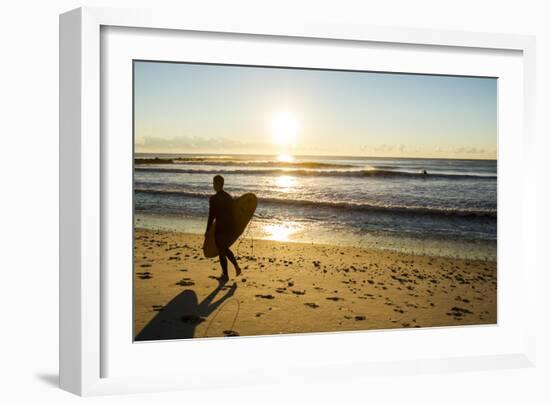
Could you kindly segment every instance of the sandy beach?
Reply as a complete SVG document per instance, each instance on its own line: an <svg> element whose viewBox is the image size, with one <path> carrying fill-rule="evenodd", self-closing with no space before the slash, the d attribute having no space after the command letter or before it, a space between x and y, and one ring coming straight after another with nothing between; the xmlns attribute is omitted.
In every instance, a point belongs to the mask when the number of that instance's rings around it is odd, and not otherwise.
<svg viewBox="0 0 550 403"><path fill-rule="evenodd" d="M216 278L221 272L217 258L208 260L202 256L202 235L135 228L134 331L136 341L207 337L240 336L335 331L486 324L495 324L497 319L496 262L492 261L423 256L382 250L314 244L245 239L232 246L244 273L237 278L231 264L229 269L230 281L220 286Z"/></svg>

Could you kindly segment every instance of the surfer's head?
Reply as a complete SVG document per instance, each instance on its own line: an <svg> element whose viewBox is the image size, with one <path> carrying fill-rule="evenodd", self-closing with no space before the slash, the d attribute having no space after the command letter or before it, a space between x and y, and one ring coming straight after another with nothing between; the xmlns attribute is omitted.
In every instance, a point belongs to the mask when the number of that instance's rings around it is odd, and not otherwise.
<svg viewBox="0 0 550 403"><path fill-rule="evenodd" d="M215 191L218 192L222 190L224 185L224 180L223 176L219 175L215 175L213 179L213 186Z"/></svg>

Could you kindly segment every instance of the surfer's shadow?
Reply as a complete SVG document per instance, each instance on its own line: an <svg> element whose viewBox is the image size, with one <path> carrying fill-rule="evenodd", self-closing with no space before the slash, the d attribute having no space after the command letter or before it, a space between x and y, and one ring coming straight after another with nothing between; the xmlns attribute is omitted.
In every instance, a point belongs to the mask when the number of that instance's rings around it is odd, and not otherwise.
<svg viewBox="0 0 550 403"><path fill-rule="evenodd" d="M143 329L135 338L135 341L158 340L183 339L191 338L195 337L195 331L197 326L203 322L227 300L233 296L237 288L236 283L229 287L221 282L212 292L199 303L196 293L192 290L188 289L183 291L174 298L165 306L160 311ZM216 297L222 290L226 290L222 297L213 302Z"/></svg>

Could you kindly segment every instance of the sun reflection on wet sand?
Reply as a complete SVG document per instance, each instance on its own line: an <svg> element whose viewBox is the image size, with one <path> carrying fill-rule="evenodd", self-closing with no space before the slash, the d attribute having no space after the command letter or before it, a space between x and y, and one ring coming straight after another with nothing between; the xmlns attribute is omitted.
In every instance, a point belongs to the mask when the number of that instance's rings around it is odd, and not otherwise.
<svg viewBox="0 0 550 403"><path fill-rule="evenodd" d="M286 224L282 225L275 224L271 224L263 227L263 229L267 235L265 239L277 241L289 241L289 237L297 231L297 227L295 226Z"/></svg>

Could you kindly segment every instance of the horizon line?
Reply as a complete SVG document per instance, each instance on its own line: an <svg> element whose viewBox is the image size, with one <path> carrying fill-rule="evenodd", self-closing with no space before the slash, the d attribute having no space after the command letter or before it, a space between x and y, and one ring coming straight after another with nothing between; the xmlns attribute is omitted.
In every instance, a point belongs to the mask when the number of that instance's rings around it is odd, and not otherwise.
<svg viewBox="0 0 550 403"><path fill-rule="evenodd" d="M354 158L370 158L377 159L375 158L409 159L454 160L490 161L497 161L498 157L492 158L464 158L442 157L414 157L392 156L374 156L366 155L324 154L293 154L281 153L277 154L255 153L208 153L210 152L196 153L170 152L138 152L134 150L134 159L137 154L173 155L187 155L198 156L202 155L215 156L261 156L278 157L282 155L293 157L338 157L343 158L347 157Z"/></svg>

